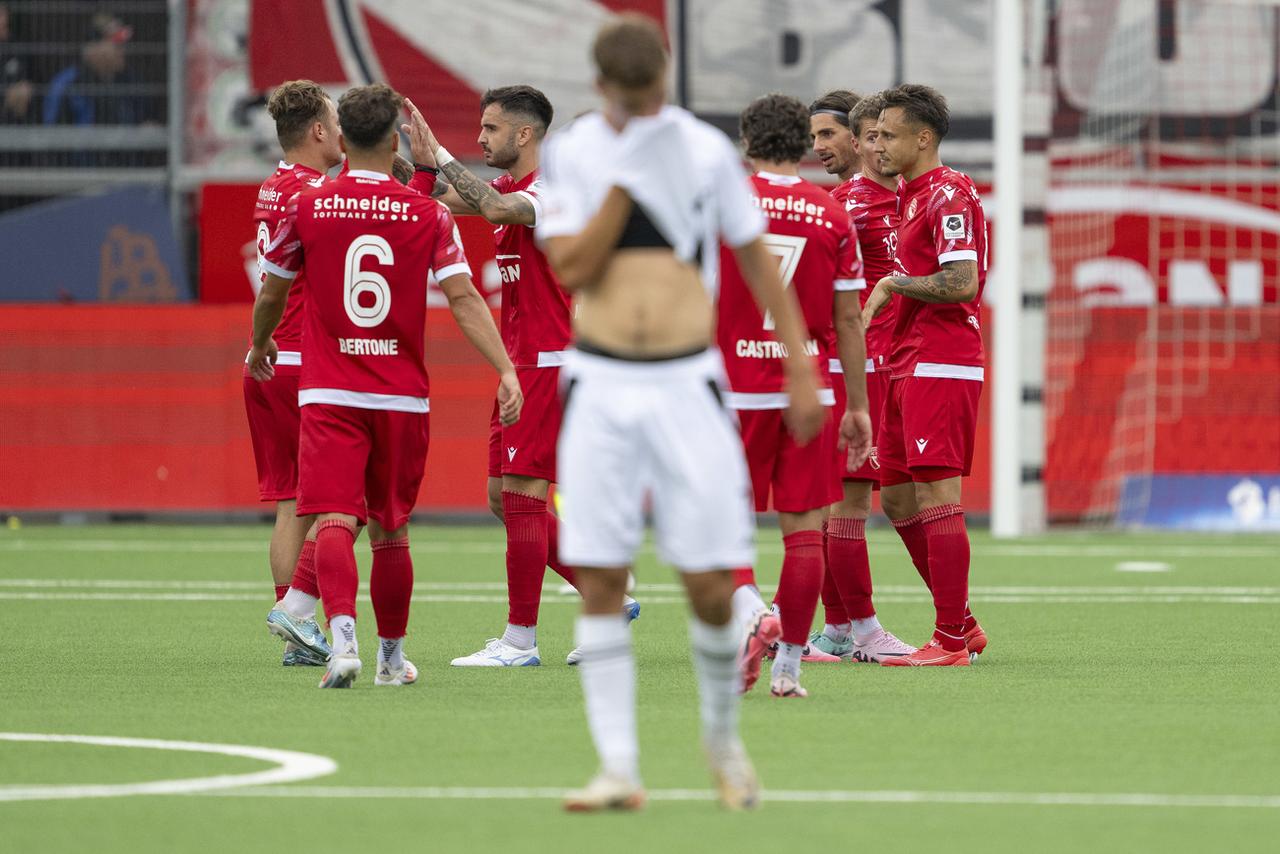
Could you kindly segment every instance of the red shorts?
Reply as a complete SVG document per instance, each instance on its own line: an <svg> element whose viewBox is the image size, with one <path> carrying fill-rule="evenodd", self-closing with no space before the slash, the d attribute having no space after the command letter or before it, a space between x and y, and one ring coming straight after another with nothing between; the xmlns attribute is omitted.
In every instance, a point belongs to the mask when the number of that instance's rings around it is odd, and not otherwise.
<svg viewBox="0 0 1280 854"><path fill-rule="evenodd" d="M429 414L366 409L326 404L308 404L302 408L299 448L299 482L298 515L341 513L355 516L363 525L370 516L386 530L396 530L409 521L424 475L429 433Z"/></svg>
<svg viewBox="0 0 1280 854"><path fill-rule="evenodd" d="M836 453L836 429L829 418L821 434L805 446L797 445L788 432L783 420L783 410L738 410L738 416L753 488L756 511L767 510L769 496L772 489L774 509L783 512L801 513L828 506L841 498L842 492L837 471L833 463Z"/></svg>
<svg viewBox="0 0 1280 854"><path fill-rule="evenodd" d="M969 475L973 456L979 397L982 390L982 381L946 378L908 376L892 378L884 408L878 443L882 487L914 481L936 481L940 472L944 477Z"/></svg>
<svg viewBox="0 0 1280 854"><path fill-rule="evenodd" d="M519 422L505 428L500 424L498 404L495 400L491 416L488 477L500 477L504 474L544 479L553 482L556 478L556 449L563 411L559 390L560 368L517 367L517 373L524 397L524 404Z"/></svg>
<svg viewBox="0 0 1280 854"><path fill-rule="evenodd" d="M295 499L298 480L298 450L300 415L298 399L299 366L277 366L274 379L262 383L245 374L243 381L244 398L257 473L261 501L284 501Z"/></svg>
<svg viewBox="0 0 1280 854"><path fill-rule="evenodd" d="M872 447L868 458L857 469L848 469L847 464L848 457L846 453L839 453L839 464L843 480L850 481L870 481L874 483L873 489L878 488L880 476L878 441L880 433L880 423L888 390L890 375L888 371L874 371L865 374L867 394L872 431ZM837 430L847 402L842 375L833 373L831 379L836 399L836 404L832 413Z"/></svg>

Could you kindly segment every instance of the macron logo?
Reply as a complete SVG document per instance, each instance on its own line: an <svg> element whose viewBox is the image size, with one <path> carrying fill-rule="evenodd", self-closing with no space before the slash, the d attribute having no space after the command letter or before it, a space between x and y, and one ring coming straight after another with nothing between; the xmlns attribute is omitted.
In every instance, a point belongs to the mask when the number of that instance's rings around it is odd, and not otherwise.
<svg viewBox="0 0 1280 854"><path fill-rule="evenodd" d="M954 196L955 192L955 188L949 185L945 185L942 190L948 201L952 200Z"/></svg>
<svg viewBox="0 0 1280 854"><path fill-rule="evenodd" d="M917 439L916 442L919 452L923 453L929 441L930 440L924 439Z"/></svg>
<svg viewBox="0 0 1280 854"><path fill-rule="evenodd" d="M509 447L507 449L509 461L513 461L518 449L515 447Z"/></svg>

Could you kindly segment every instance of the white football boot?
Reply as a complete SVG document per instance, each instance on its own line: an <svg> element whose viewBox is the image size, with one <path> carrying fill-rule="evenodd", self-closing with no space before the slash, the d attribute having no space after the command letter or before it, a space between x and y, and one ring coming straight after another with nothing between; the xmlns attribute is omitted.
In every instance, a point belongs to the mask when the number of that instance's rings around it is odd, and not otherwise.
<svg viewBox="0 0 1280 854"><path fill-rule="evenodd" d="M514 667L537 666L541 664L539 652L536 645L529 649L521 649L511 645L499 638L488 639L484 648L470 655L453 659L450 665L461 667Z"/></svg>
<svg viewBox="0 0 1280 854"><path fill-rule="evenodd" d="M400 686L414 684L418 678L418 671L415 665L407 659L403 659L403 666L398 669L393 669L387 662L380 662L375 677L374 686Z"/></svg>

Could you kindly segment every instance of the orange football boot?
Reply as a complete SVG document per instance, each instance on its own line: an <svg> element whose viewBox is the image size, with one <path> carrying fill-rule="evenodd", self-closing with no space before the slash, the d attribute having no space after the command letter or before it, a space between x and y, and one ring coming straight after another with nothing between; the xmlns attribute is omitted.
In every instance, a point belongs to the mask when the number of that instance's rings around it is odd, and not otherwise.
<svg viewBox="0 0 1280 854"><path fill-rule="evenodd" d="M949 651L943 648L935 637L930 642L909 655L901 657L888 658L881 661L881 666L970 666L970 660L968 650Z"/></svg>

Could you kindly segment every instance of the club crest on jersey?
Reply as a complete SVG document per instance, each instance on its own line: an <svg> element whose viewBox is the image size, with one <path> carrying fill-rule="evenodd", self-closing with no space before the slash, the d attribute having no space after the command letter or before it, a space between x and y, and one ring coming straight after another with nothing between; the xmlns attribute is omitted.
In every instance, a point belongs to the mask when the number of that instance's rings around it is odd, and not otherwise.
<svg viewBox="0 0 1280 854"><path fill-rule="evenodd" d="M913 219L917 211L918 202L918 198L913 198L910 203L907 210L906 217L908 220Z"/></svg>
<svg viewBox="0 0 1280 854"><path fill-rule="evenodd" d="M942 235L944 239L964 239L966 235L966 219L963 213L952 213L943 215L942 224Z"/></svg>
<svg viewBox="0 0 1280 854"><path fill-rule="evenodd" d="M878 457L878 450L877 446L872 446L868 456L868 463L872 469L877 471L881 468Z"/></svg>

